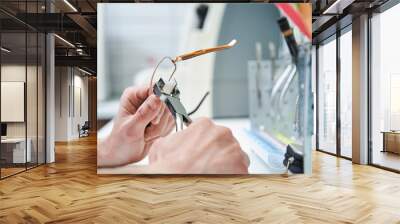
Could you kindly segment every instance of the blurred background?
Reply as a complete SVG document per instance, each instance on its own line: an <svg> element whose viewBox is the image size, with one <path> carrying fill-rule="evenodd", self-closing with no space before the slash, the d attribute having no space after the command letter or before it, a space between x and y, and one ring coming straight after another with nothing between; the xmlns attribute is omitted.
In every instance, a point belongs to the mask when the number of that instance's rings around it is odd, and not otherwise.
<svg viewBox="0 0 400 224"><path fill-rule="evenodd" d="M257 42L261 44L264 59L271 59L271 53L275 57L285 53L287 49L276 21L280 18L281 14L277 7L273 4L195 4L98 4L98 96L99 102L98 119L107 119L112 118L116 111L116 107L109 108L108 104L117 101L124 89L131 85L146 84L157 63L165 56L174 56L190 51L214 46L227 43L233 39L238 39L238 45L229 50L215 54L209 54L194 59L179 63L176 75L182 93L182 100L189 109L194 107L206 91L211 91L210 99L205 102L196 116L226 117L245 117L249 116L248 97L248 86L247 65L249 60L256 60L255 46Z"/></svg>
<svg viewBox="0 0 400 224"><path fill-rule="evenodd" d="M305 96L312 103L311 96L305 95L306 75L311 84L311 56L310 50L311 26L311 4L260 4L204 3L176 4L98 4L97 29L97 40L98 120L99 128L103 127L97 135L101 138L111 131L112 121L118 110L119 99L124 89L130 86L149 85L150 78L157 64L165 56L174 57L192 51L229 43L233 39L239 41L235 47L221 52L208 54L185 61L178 62L175 77L181 92L181 101L188 111L193 110L207 91L211 93L192 118L207 116L237 132L240 143L259 144L259 157L274 168L267 172L262 165L254 167L254 171L262 173L283 173L283 154L289 144L300 144L299 151L304 152L306 147L304 143L305 138L303 117L305 110L312 107L303 107ZM298 45L305 45L303 56L308 62L299 68L295 65L277 21L283 17L288 17ZM171 72L171 64L163 63L157 71L157 75L168 76ZM311 131L307 135L311 141ZM311 85L307 91L311 94Z"/></svg>

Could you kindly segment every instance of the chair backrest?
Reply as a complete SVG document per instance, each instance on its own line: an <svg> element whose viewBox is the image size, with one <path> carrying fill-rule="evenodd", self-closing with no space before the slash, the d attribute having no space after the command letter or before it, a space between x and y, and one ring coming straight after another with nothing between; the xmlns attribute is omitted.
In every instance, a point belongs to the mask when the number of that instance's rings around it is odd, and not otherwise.
<svg viewBox="0 0 400 224"><path fill-rule="evenodd" d="M83 124L82 129L89 129L90 127L90 125L89 121L85 121L84 126Z"/></svg>

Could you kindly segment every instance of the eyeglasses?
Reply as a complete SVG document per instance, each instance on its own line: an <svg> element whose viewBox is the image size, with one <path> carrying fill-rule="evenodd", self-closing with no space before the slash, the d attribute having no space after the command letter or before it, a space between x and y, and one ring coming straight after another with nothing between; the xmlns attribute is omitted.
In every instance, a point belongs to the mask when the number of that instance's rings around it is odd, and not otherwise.
<svg viewBox="0 0 400 224"><path fill-rule="evenodd" d="M203 49L194 51L180 55L176 57L174 59L170 57L165 57L160 60L152 74L150 82L150 90L153 85L154 78L156 73L159 68L160 65L166 61L169 61L173 66L173 70L168 79L168 81L170 81L175 73L177 68L176 62L183 61L209 53L216 52L231 48L237 44L237 42L234 38L233 40L229 42L230 43L224 45L220 45L216 47Z"/></svg>
<svg viewBox="0 0 400 224"><path fill-rule="evenodd" d="M184 54L178 56L174 59L170 57L166 57L162 58L155 68L150 79L149 94L153 91L159 96L164 95L165 102L170 110L173 114L175 118L179 116L181 120L185 120L186 125L189 125L191 121L189 117L198 110L209 94L209 91L206 92L197 105L193 111L186 113L186 110L181 103L179 97L179 93L176 80L171 80L173 77L177 69L177 62L186 60L206 54L213 52L217 52L223 50L228 49L234 46L237 42L236 40L232 40L230 43L211 48L204 49L191 52ZM161 76L156 84L153 82L156 76L159 71L159 67L165 62L169 62L172 66L171 72L168 79L163 79Z"/></svg>
<svg viewBox="0 0 400 224"><path fill-rule="evenodd" d="M232 47L238 42L235 39L233 40L227 44L218 46L216 47L199 50L198 50L188 53L178 56L174 59L174 62L182 61L186 60L202 55L213 52L215 52L231 48Z"/></svg>

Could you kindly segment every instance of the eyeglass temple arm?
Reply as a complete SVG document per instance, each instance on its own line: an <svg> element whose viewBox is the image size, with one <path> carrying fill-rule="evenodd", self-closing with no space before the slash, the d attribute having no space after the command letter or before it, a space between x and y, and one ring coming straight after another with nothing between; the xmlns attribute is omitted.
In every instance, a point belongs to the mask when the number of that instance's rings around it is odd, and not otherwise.
<svg viewBox="0 0 400 224"><path fill-rule="evenodd" d="M188 53L178 56L175 58L174 62L182 61L196 57L202 55L213 52L215 52L223 50L228 49L234 46L237 42L236 40L232 40L229 44L221 45L216 47L204 49L198 50Z"/></svg>

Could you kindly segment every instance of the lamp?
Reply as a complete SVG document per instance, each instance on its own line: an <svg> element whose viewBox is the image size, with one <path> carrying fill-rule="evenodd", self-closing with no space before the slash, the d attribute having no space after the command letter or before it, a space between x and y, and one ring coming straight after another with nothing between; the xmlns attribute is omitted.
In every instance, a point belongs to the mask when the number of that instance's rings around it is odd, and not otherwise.
<svg viewBox="0 0 400 224"><path fill-rule="evenodd" d="M3 51L7 53L10 53L12 51L4 47L1 47L1 51Z"/></svg>
<svg viewBox="0 0 400 224"><path fill-rule="evenodd" d="M75 48L75 45L65 39L60 36L56 34L53 35L63 42L69 46L73 48Z"/></svg>
<svg viewBox="0 0 400 224"><path fill-rule="evenodd" d="M64 3L68 5L74 12L78 12L78 11L68 0L64 0Z"/></svg>

